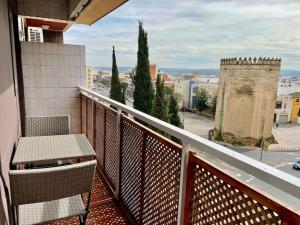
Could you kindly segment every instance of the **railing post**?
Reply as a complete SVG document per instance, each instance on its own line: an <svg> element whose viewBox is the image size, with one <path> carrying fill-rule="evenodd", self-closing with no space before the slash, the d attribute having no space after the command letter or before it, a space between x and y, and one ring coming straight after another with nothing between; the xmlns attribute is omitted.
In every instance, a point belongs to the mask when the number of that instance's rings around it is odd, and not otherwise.
<svg viewBox="0 0 300 225"><path fill-rule="evenodd" d="M119 199L120 194L121 174L121 153L122 143L121 145L122 139L121 141L122 135L122 112L119 108L118 110L117 117L117 148L116 157L117 163L116 176L117 182L116 184L115 197L118 201Z"/></svg>
<svg viewBox="0 0 300 225"><path fill-rule="evenodd" d="M95 97L91 98L93 99L92 106L92 113L93 121L92 125L93 123L92 127L93 126L92 130L92 134L93 146L92 144L94 151L96 148L96 99Z"/></svg>
<svg viewBox="0 0 300 225"><path fill-rule="evenodd" d="M184 213L185 203L186 187L188 163L188 158L190 150L190 144L186 143L183 143L182 150L181 166L180 177L180 182L179 197L178 212L178 216L177 225L183 225L184 223Z"/></svg>
<svg viewBox="0 0 300 225"><path fill-rule="evenodd" d="M144 197L145 189L144 191L145 183L145 169L146 145L147 131L146 129L143 129L142 143L141 154L141 179L140 196L140 204L139 215L139 219L138 224L141 225L143 224L144 203Z"/></svg>

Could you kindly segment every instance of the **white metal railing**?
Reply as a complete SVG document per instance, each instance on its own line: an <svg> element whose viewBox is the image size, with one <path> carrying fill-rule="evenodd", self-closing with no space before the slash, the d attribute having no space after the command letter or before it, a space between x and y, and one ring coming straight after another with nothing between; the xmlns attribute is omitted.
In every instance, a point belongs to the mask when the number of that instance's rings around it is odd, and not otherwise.
<svg viewBox="0 0 300 225"><path fill-rule="evenodd" d="M201 150L202 151L233 166L234 167L246 172L273 186L282 190L287 193L299 198L300 198L300 179L296 177L281 171L258 161L220 145L177 127L146 114L133 108L122 104L118 102L82 87L78 89L83 93L101 101L105 102L117 108L117 109L127 113L142 121L163 131L181 140L185 145L189 145ZM181 182L184 182L184 178ZM184 205L182 202L180 205Z"/></svg>

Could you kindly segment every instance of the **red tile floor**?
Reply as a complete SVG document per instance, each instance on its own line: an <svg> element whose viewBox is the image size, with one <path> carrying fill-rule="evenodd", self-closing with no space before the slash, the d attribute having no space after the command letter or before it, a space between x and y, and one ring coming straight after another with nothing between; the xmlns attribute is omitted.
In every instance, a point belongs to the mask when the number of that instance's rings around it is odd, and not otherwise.
<svg viewBox="0 0 300 225"><path fill-rule="evenodd" d="M128 225L130 224L122 210L120 206L113 200L113 196L106 183L102 177L102 175L97 170L95 177L93 186L91 199L90 206L90 213L88 214L87 225ZM77 215L76 217L72 217L67 219L60 220L45 224L46 225L79 225L79 219Z"/></svg>

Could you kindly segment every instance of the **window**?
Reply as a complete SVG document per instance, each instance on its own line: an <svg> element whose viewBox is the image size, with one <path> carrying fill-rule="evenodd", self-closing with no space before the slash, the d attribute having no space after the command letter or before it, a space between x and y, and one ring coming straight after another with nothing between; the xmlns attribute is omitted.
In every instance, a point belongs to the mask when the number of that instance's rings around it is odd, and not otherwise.
<svg viewBox="0 0 300 225"><path fill-rule="evenodd" d="M198 87L193 87L193 93L197 93L198 91Z"/></svg>
<svg viewBox="0 0 300 225"><path fill-rule="evenodd" d="M275 109L281 109L282 105L282 102L280 101L276 101Z"/></svg>
<svg viewBox="0 0 300 225"><path fill-rule="evenodd" d="M28 27L28 37L29 41L34 42L43 42L43 33L42 28L34 27Z"/></svg>

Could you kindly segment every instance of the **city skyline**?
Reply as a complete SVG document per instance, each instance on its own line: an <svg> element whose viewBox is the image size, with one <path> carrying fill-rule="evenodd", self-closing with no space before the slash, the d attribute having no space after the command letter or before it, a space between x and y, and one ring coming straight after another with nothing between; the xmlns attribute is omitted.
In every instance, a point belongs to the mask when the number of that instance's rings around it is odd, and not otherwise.
<svg viewBox="0 0 300 225"><path fill-rule="evenodd" d="M76 25L65 33L65 43L86 45L87 64L94 66L111 66L112 45L116 46L117 61L119 66L134 66L136 62L138 20L144 21L144 26L149 34L150 62L158 64L162 67L196 68L219 68L220 58L227 57L281 57L283 61L282 69L300 70L300 52L300 42L299 38L300 32L300 13L299 9L300 3L294 0L237 1L215 0L211 1L203 0L174 1L168 0L162 2L155 0L131 0L122 7L96 23L91 27Z"/></svg>

